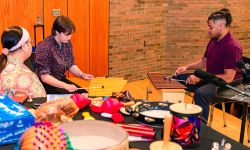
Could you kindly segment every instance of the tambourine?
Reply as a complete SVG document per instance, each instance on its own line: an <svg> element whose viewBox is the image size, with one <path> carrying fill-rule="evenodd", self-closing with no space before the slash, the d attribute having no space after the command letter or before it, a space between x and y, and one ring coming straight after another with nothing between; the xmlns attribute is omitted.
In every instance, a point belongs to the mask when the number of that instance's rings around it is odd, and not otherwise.
<svg viewBox="0 0 250 150"><path fill-rule="evenodd" d="M170 103L164 102L143 102L142 104L138 105L135 109L135 113L132 114L136 117L136 118L138 122L148 125L156 127L162 127L163 125L163 121L164 117L169 111L169 107Z"/></svg>

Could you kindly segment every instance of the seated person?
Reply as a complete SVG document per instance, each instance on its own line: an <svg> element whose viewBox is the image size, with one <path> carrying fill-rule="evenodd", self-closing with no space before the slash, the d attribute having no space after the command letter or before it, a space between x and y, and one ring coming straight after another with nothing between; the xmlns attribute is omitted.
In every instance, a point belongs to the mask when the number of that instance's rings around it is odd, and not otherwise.
<svg viewBox="0 0 250 150"><path fill-rule="evenodd" d="M32 52L32 48L30 36L27 30L21 27L17 26L12 26L7 29L2 33L1 40L3 49L2 52L2 58L0 64L1 64L0 69L0 90L4 92L7 92L11 90L17 91L21 91L27 93L31 98L40 97L46 97L46 93L45 90L42 85L35 73L33 73L25 64L24 66L24 61L29 58Z"/></svg>
<svg viewBox="0 0 250 150"><path fill-rule="evenodd" d="M237 70L235 65L237 61L241 59L243 51L238 41L231 35L229 31L229 27L232 21L232 17L228 9L223 9L218 11L214 12L209 16L207 21L208 25L208 32L211 38L211 39L207 46L205 53L202 58L195 62L182 67L177 68L176 73L178 79L186 80L186 84L188 85L187 89L190 91L194 91L194 100L196 104L202 107L203 111L202 116L207 122L209 111L209 104L211 100L215 99L217 92L218 87L210 83L206 83L194 75L190 75L186 76L186 79L182 78L185 75L177 75L183 73L187 70L196 69L202 69L206 68L206 71L213 74L218 77L223 79L229 83L236 79L241 78L242 74Z"/></svg>
<svg viewBox="0 0 250 150"><path fill-rule="evenodd" d="M74 62L71 40L72 34L75 30L75 27L72 21L68 18L64 16L60 16L56 18L53 24L52 31L52 35L51 35L39 43L38 43L35 54L35 62L36 72L42 82L47 94L67 94L72 93L77 91L80 86L72 82L66 78L65 73L68 70L75 75L79 77L90 81L93 77L92 75L83 73ZM83 92L88 92L84 90Z"/></svg>

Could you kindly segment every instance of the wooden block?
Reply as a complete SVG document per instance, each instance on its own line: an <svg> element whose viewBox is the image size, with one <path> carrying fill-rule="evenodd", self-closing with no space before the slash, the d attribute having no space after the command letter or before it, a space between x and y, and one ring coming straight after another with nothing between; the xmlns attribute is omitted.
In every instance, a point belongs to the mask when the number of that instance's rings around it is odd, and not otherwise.
<svg viewBox="0 0 250 150"><path fill-rule="evenodd" d="M165 89L160 91L162 91L162 101L166 101L172 103L181 103L179 102L183 103L184 102L185 94L185 90L183 89Z"/></svg>
<svg viewBox="0 0 250 150"><path fill-rule="evenodd" d="M168 76L167 74L163 74L158 72L150 72L152 73L148 73L148 76L150 80L156 89L186 89L186 87L180 83L174 80L170 80L170 81L165 79L166 76Z"/></svg>
<svg viewBox="0 0 250 150"><path fill-rule="evenodd" d="M95 78L90 81L89 91L89 96L111 96L112 94L112 92L118 92L122 91L124 87L127 82L127 80L125 80L122 78L118 78L108 77L110 78L102 77L98 77L96 78ZM102 88L93 88L95 87L104 87Z"/></svg>
<svg viewBox="0 0 250 150"><path fill-rule="evenodd" d="M125 80L122 78L116 78L108 77L110 78L102 77L97 77L91 80L90 82L83 79L82 79L75 77L70 77L72 78L67 78L71 81L86 89L89 93L88 95L91 96L111 96L112 94L112 92L118 92L122 91L127 82L127 80Z"/></svg>
<svg viewBox="0 0 250 150"><path fill-rule="evenodd" d="M89 87L89 81L76 77L72 77L68 78L69 80L75 83L81 87Z"/></svg>
<svg viewBox="0 0 250 150"><path fill-rule="evenodd" d="M183 89L157 89L149 83L149 87L147 88L151 91L150 94L149 92L147 97L148 101L162 101L167 102L165 101L172 103L177 103L182 102L182 103L184 102L185 94L185 90Z"/></svg>
<svg viewBox="0 0 250 150"><path fill-rule="evenodd" d="M172 103L184 102L185 92L185 86L176 81L174 81L164 80L164 77L168 75L166 75L159 73L148 73L149 79L150 79L148 83L147 97L148 101L166 101Z"/></svg>

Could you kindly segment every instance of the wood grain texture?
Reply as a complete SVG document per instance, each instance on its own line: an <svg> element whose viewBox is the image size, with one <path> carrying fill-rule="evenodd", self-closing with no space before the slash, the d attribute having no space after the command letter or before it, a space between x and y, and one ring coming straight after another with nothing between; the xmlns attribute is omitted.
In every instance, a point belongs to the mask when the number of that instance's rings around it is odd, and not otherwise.
<svg viewBox="0 0 250 150"><path fill-rule="evenodd" d="M0 16L2 20L0 24L0 32L2 33L4 29L10 26L17 25L23 26L25 28L29 31L32 39L34 39L34 24L36 24L39 15L44 24L45 32L45 37L49 36L51 32L52 25L57 16L52 16L52 9L60 9L60 15L68 16L74 23L76 27L76 32L72 35L73 50L75 62L83 72L90 73L96 76L108 76L108 36L109 0L104 0L100 1L94 0L32 0L2 0L0 4ZM36 43L42 40L42 32L41 28L37 28Z"/></svg>
<svg viewBox="0 0 250 150"><path fill-rule="evenodd" d="M107 0L103 0L99 1L95 0L91 0L90 3L90 67L90 73L95 75L96 76L107 76L108 74L108 24L109 12L108 14L109 8L109 1Z"/></svg>
<svg viewBox="0 0 250 150"><path fill-rule="evenodd" d="M0 28L0 33L2 34L3 31L7 28L11 26L21 26L27 29L29 31L32 41L34 38L34 31L33 26L37 21L37 16L41 16L43 15L42 10L42 0L1 0L0 7L0 15L1 19ZM31 44L34 45L34 43Z"/></svg>
<svg viewBox="0 0 250 150"><path fill-rule="evenodd" d="M168 74L164 74L156 72L150 72L152 73L148 73L148 76L150 80L153 84L155 88L160 89L186 89L186 87L178 82L173 80L169 81L170 80L165 80L164 76L165 78L167 75Z"/></svg>
<svg viewBox="0 0 250 150"><path fill-rule="evenodd" d="M52 14L52 10L55 9L60 9L61 15L66 16L67 16L67 0L44 0L44 17L45 33L45 37L49 36L51 33L51 31L53 23L57 16L53 16Z"/></svg>
<svg viewBox="0 0 250 150"><path fill-rule="evenodd" d="M90 61L89 56L90 51L89 48L89 19L90 21L89 14L89 1L87 0L69 0L68 3L68 17L71 18L74 23L76 27L76 32L72 35L73 50L75 61L75 62L82 71L86 73L89 73L90 68L89 61Z"/></svg>

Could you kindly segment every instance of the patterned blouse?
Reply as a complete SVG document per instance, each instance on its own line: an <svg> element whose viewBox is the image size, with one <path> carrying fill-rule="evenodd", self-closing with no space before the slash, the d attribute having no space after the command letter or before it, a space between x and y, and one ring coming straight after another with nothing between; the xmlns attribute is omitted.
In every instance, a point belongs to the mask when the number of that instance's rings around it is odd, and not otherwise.
<svg viewBox="0 0 250 150"><path fill-rule="evenodd" d="M3 70L0 75L0 90L4 91L9 90L19 90L28 92L30 97L34 98L37 97L46 97L46 93L44 88L38 78L35 73L34 73L26 66L22 63L21 63L15 58L8 56L7 59L7 64L5 68Z"/></svg>
<svg viewBox="0 0 250 150"><path fill-rule="evenodd" d="M36 72L40 78L41 75L48 74L59 80L60 80L65 77L64 73L71 67L74 65L74 62L72 50L72 46L71 42L66 43L62 43L61 46L56 41L54 36L51 35L38 44L35 53L35 64Z"/></svg>

